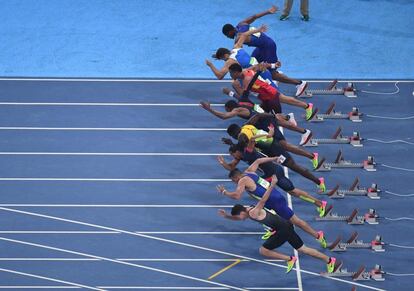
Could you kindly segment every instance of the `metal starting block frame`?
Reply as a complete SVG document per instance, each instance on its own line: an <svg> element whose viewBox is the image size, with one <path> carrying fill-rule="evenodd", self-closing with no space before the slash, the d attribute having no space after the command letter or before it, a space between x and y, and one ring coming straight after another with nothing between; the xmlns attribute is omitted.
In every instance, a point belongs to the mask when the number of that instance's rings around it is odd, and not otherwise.
<svg viewBox="0 0 414 291"><path fill-rule="evenodd" d="M360 110L356 107L352 107L352 111L347 114L339 112L340 111L336 112L334 109L336 105L334 101L329 107L327 111L323 114L317 114L311 119L307 121L314 122L322 122L326 119L347 119L352 121L353 122L362 122L361 118L363 114L358 111Z"/></svg>
<svg viewBox="0 0 414 291"><path fill-rule="evenodd" d="M356 163L352 163L354 162L344 160L343 155L341 150L339 150L335 162L331 163L325 162L326 161L321 162L318 166L314 171L318 171L322 172L327 171L331 171L333 167L334 168L361 168L367 171L376 171L374 157L372 156L368 156L367 160L362 161L364 162Z"/></svg>
<svg viewBox="0 0 414 291"><path fill-rule="evenodd" d="M370 249L376 252L384 252L385 250L384 246L385 244L382 240L381 236L380 235L376 235L373 241L369 242L364 242L361 240L357 240L358 234L359 233L355 232L351 235L351 236L346 242L342 242L340 236L332 243L327 247L333 252L344 252L351 248L358 249Z"/></svg>
<svg viewBox="0 0 414 291"><path fill-rule="evenodd" d="M348 81L347 86L346 86L342 88L337 87L338 80L333 80L326 89L311 89L305 90L303 94L298 97L305 98L310 98L314 95L343 95L350 98L355 98L357 97L356 90L354 83Z"/></svg>
<svg viewBox="0 0 414 291"><path fill-rule="evenodd" d="M309 147L315 147L319 145L320 144L349 144L355 147L361 147L363 146L362 142L362 138L360 136L359 132L353 132L353 135L349 137L345 136L342 136L341 131L342 133L342 129L343 128L339 127L338 128L331 138L317 138L309 139L309 141L305 144L302 146Z"/></svg>
<svg viewBox="0 0 414 291"><path fill-rule="evenodd" d="M316 222L317 221L346 221L348 224L353 225L363 225L365 222L369 224L377 224L379 223L378 219L379 217L376 212L375 209L369 209L369 212L367 213L363 216L358 216L358 210L354 209L350 216L340 215L336 214L338 213L332 213L332 208L330 209L329 209L327 214L323 217L318 217L320 216L315 217Z"/></svg>
<svg viewBox="0 0 414 291"><path fill-rule="evenodd" d="M337 185L332 189L325 192L319 192L319 194L324 195L328 195L330 198L335 199L342 199L346 197L344 196L366 196L371 199L380 199L380 195L378 194L382 191L378 188L378 185L374 183L370 187L366 188L362 187L359 186L359 179L357 176L349 189L339 189L339 184Z"/></svg>
<svg viewBox="0 0 414 291"><path fill-rule="evenodd" d="M375 265L375 267L370 271L366 271L366 270L365 266L361 266L356 272L351 272L346 269L347 268L342 268L342 263L341 266L338 268L332 273L323 272L322 275L328 277L350 277L355 281L364 281L371 280L380 281L384 281L385 279L384 275L386 274L382 269L381 265Z"/></svg>

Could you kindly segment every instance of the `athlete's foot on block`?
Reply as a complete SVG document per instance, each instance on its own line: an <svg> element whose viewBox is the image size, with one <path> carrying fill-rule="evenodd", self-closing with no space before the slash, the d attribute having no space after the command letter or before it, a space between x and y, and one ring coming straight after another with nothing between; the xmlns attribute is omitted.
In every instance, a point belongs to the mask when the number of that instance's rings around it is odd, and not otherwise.
<svg viewBox="0 0 414 291"><path fill-rule="evenodd" d="M320 217L324 217L326 213L327 202L325 201L321 201L322 205L319 207L317 207L317 212L318 212Z"/></svg>
<svg viewBox="0 0 414 291"><path fill-rule="evenodd" d="M292 124L293 126L297 126L297 123L294 116L294 113L291 113L287 114L289 117L288 122Z"/></svg>
<svg viewBox="0 0 414 291"><path fill-rule="evenodd" d="M327 268L327 272L329 273L333 273L335 271L336 259L335 257L331 257L330 256L329 261L326 266Z"/></svg>
<svg viewBox="0 0 414 291"><path fill-rule="evenodd" d="M313 105L312 103L308 103L308 107L305 110L305 117L306 121L309 121L310 120L317 114L318 110L316 107L314 111Z"/></svg>
<svg viewBox="0 0 414 291"><path fill-rule="evenodd" d="M313 153L313 157L312 161L313 169L316 169L318 167L319 161L318 153Z"/></svg>
<svg viewBox="0 0 414 291"><path fill-rule="evenodd" d="M308 129L306 129L305 134L304 132L301 136L301 140L299 145L301 145L301 146L307 143L308 143L312 136L312 132Z"/></svg>
<svg viewBox="0 0 414 291"><path fill-rule="evenodd" d="M322 166L326 159L324 158L326 157L322 157L322 159L320 159L318 164L316 168L313 169L316 170L317 170Z"/></svg>
<svg viewBox="0 0 414 291"><path fill-rule="evenodd" d="M291 256L291 258L287 263L287 269L286 273L289 273L292 269L294 267L296 260L297 262L297 257L293 256Z"/></svg>
<svg viewBox="0 0 414 291"><path fill-rule="evenodd" d="M308 85L309 84L305 81L302 81L301 84L300 84L296 86L297 90L295 96L297 97L302 95L306 89Z"/></svg>
<svg viewBox="0 0 414 291"><path fill-rule="evenodd" d="M318 237L317 239L320 244L322 248L326 248L327 247L327 243L325 239L323 231L318 231Z"/></svg>
<svg viewBox="0 0 414 291"><path fill-rule="evenodd" d="M319 178L320 184L318 186L320 192L324 192L326 191L326 187L324 178L322 177Z"/></svg>
<svg viewBox="0 0 414 291"><path fill-rule="evenodd" d="M289 15L281 15L280 18L281 21L284 21L288 19L289 17Z"/></svg>

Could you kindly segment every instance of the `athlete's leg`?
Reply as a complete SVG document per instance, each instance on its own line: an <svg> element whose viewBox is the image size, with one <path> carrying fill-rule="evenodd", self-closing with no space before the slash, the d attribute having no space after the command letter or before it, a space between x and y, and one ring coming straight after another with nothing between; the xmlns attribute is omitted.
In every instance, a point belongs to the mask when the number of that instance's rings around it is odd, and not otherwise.
<svg viewBox="0 0 414 291"><path fill-rule="evenodd" d="M318 207L322 206L322 201L316 198L315 198L305 191L298 188L294 188L293 190L289 191L289 195L290 194L295 197L299 198L305 201L313 204L317 206Z"/></svg>
<svg viewBox="0 0 414 291"><path fill-rule="evenodd" d="M309 234L313 237L317 239L319 238L319 236L318 232L313 229L309 224L295 215L294 215L290 218L290 222L293 224L297 226Z"/></svg>
<svg viewBox="0 0 414 291"><path fill-rule="evenodd" d="M304 102L293 97L287 96L281 93L280 92L279 98L281 103L285 103L294 106L299 107L305 109L309 107L308 103Z"/></svg>
<svg viewBox="0 0 414 291"><path fill-rule="evenodd" d="M307 130L298 126L293 125L293 124L286 120L286 117L281 114L276 114L276 119L278 120L278 124L282 127L299 133L304 134L306 131Z"/></svg>
<svg viewBox="0 0 414 291"><path fill-rule="evenodd" d="M290 169L298 173L304 177L310 180L315 183L315 184L320 185L321 183L320 179L319 179L312 174L308 169L304 168L299 165L291 158L286 161L285 161L284 165L288 167Z"/></svg>
<svg viewBox="0 0 414 291"><path fill-rule="evenodd" d="M272 70L271 73L272 73L272 77L273 79L282 83L298 85L302 84L302 81L300 80L294 79L287 76L281 73L276 70Z"/></svg>
<svg viewBox="0 0 414 291"><path fill-rule="evenodd" d="M281 253L275 252L277 251L270 250L262 246L261 246L259 250L259 251L261 255L272 259L276 259L288 261L291 259L290 256L285 255Z"/></svg>
<svg viewBox="0 0 414 291"><path fill-rule="evenodd" d="M330 258L324 254L320 252L315 249L307 247L308 246L303 245L301 248L297 249L300 252L313 257L321 260L327 263L330 261Z"/></svg>
<svg viewBox="0 0 414 291"><path fill-rule="evenodd" d="M315 156L314 154L307 151L297 146L293 145L289 143L285 140L280 140L279 143L282 147L285 150L298 155L306 157L312 160Z"/></svg>

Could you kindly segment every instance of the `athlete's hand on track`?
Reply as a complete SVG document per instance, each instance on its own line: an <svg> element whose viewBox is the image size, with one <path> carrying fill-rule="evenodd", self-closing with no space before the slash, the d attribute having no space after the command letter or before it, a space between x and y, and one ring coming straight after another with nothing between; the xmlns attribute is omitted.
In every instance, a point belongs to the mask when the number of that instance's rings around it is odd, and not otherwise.
<svg viewBox="0 0 414 291"><path fill-rule="evenodd" d="M231 91L231 89L227 88L223 88L222 91L225 95L229 95L229 94Z"/></svg>
<svg viewBox="0 0 414 291"><path fill-rule="evenodd" d="M219 193L220 192L222 195L225 190L224 186L222 185L217 185L216 187Z"/></svg>
<svg viewBox="0 0 414 291"><path fill-rule="evenodd" d="M233 143L231 139L227 138L223 138L221 139L223 143L229 145L233 145Z"/></svg>
<svg viewBox="0 0 414 291"><path fill-rule="evenodd" d="M207 110L211 109L210 108L210 102L206 101L208 102L204 101L201 101L200 104L201 107Z"/></svg>
<svg viewBox="0 0 414 291"><path fill-rule="evenodd" d="M273 5L268 11L270 14L273 14L278 11L278 7L277 7Z"/></svg>
<svg viewBox="0 0 414 291"><path fill-rule="evenodd" d="M264 24L265 25L260 26L258 30L263 33L267 31L268 27L268 26Z"/></svg>
<svg viewBox="0 0 414 291"><path fill-rule="evenodd" d="M222 165L225 163L224 157L220 155L218 156L217 157L218 162Z"/></svg>
<svg viewBox="0 0 414 291"><path fill-rule="evenodd" d="M226 217L226 211L222 209L219 209L218 211L218 215L224 217Z"/></svg>

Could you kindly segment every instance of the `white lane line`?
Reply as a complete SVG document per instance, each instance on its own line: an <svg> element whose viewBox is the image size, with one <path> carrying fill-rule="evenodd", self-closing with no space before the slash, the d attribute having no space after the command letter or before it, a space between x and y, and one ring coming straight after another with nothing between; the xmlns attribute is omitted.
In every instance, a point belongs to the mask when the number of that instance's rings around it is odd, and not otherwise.
<svg viewBox="0 0 414 291"><path fill-rule="evenodd" d="M82 181L105 182L109 181L112 182L228 182L232 180L228 179L201 179L193 178L195 179L190 178L186 179L186 178L181 179L157 178L150 179L144 178L48 178L26 177L0 177L0 181Z"/></svg>
<svg viewBox="0 0 414 291"><path fill-rule="evenodd" d="M143 106L166 107L197 107L201 105L198 103L126 103L128 102L121 103L113 103L91 102L0 102L0 105L13 106ZM212 106L224 106L224 103L216 103L214 104L209 104Z"/></svg>
<svg viewBox="0 0 414 291"><path fill-rule="evenodd" d="M162 286L100 286L100 288L104 288L108 290L122 289L137 290L195 290L229 290L229 288L223 287L184 287ZM0 289L58 289L78 289L81 287L71 286L24 286L0 286ZM243 287L249 290L298 290L298 288L280 287L281 288L275 287Z"/></svg>
<svg viewBox="0 0 414 291"><path fill-rule="evenodd" d="M170 234L179 235L262 235L264 232L210 232L204 231L206 232L196 231L134 231L135 233L140 234L165 234L172 235ZM0 230L0 234L121 234L121 232L99 231L44 231L22 230L19 231L15 230L11 231L7 230Z"/></svg>
<svg viewBox="0 0 414 291"><path fill-rule="evenodd" d="M100 128L78 127L0 127L0 130L27 130L60 131L225 131L225 128Z"/></svg>
<svg viewBox="0 0 414 291"><path fill-rule="evenodd" d="M0 204L0 207L77 207L108 208L230 208L234 205L204 205L206 204L197 205L183 204L185 205L177 204L159 204L161 205L155 204L151 205L151 204L110 204Z"/></svg>
<svg viewBox="0 0 414 291"><path fill-rule="evenodd" d="M47 215L31 212L8 208L0 207L0 210L28 215L31 216L39 217L76 224L93 227L106 230L117 231L122 233L140 237L147 238L151 240L162 241L171 244L184 246L195 249L202 250L213 253L225 255L241 259L245 259L251 261L259 263L278 267L286 270L286 266L279 264L249 257L236 254L232 253L204 247L193 244L185 243L174 240L167 239L143 234L136 233L129 231L113 228L95 224L74 220L67 219L59 217ZM386 290L367 285L338 278L334 277L325 277L318 273L313 272L301 269L301 272L315 276L324 278L330 280L341 282L348 284L367 288L368 289L380 291L384 291Z"/></svg>
<svg viewBox="0 0 414 291"><path fill-rule="evenodd" d="M302 276L301 278L300 263L299 254L297 250L295 248L294 250L294 254L297 258L296 265L296 274L297 278L298 286L299 291L303 291ZM288 205L293 211L293 207L292 198L290 194L286 192L288 200ZM284 173L287 178L289 178L288 168L284 166L283 167ZM279 127L279 129L282 133L283 135L283 128L281 127Z"/></svg>
<svg viewBox="0 0 414 291"><path fill-rule="evenodd" d="M115 260L124 261L128 261L135 262L133 261L150 262L230 262L239 261L248 262L248 260L228 259L144 259L138 258L140 259L134 258L118 258ZM102 260L91 258L0 258L0 261L100 261ZM266 260L273 262L280 262L283 260Z"/></svg>
<svg viewBox="0 0 414 291"><path fill-rule="evenodd" d="M229 153L161 153L153 152L155 153L135 152L0 152L0 156L3 155L40 155L63 156L218 156L220 155L225 156L229 156Z"/></svg>
<svg viewBox="0 0 414 291"><path fill-rule="evenodd" d="M26 241L12 239L1 237L0 236L0 240L6 241L14 243L19 244L45 249L66 253L68 253L85 257L98 259L100 260L114 263L148 270L173 276L187 279L200 282L218 286L225 287L236 290L247 291L249 290L229 285L216 282L210 281L195 277L186 275L180 273L167 271L162 269L150 267L146 266L118 260L95 255L86 253L79 252L61 248L54 247L46 245L41 244L33 243ZM100 290L99 288L94 290Z"/></svg>
<svg viewBox="0 0 414 291"><path fill-rule="evenodd" d="M150 83L154 82L167 83L229 83L232 81L229 79L224 80L210 79L140 79L128 78L124 79L102 78L48 78L26 77L28 78L20 77L1 77L0 81L31 81L48 82L52 81L61 82L136 82L143 83L147 82ZM371 80L338 80L338 82L345 82L368 83L394 83L398 81L400 83L413 83L414 80L377 80L379 79ZM329 83L333 80L308 79L307 82L320 83Z"/></svg>
<svg viewBox="0 0 414 291"><path fill-rule="evenodd" d="M71 282L57 279L49 277L46 277L29 273L21 272L9 269L1 268L0 267L0 271L10 273L21 275L23 276L36 278L54 282L56 282L78 287L92 290L105 291L105 289L101 288L93 287L81 284Z"/></svg>

